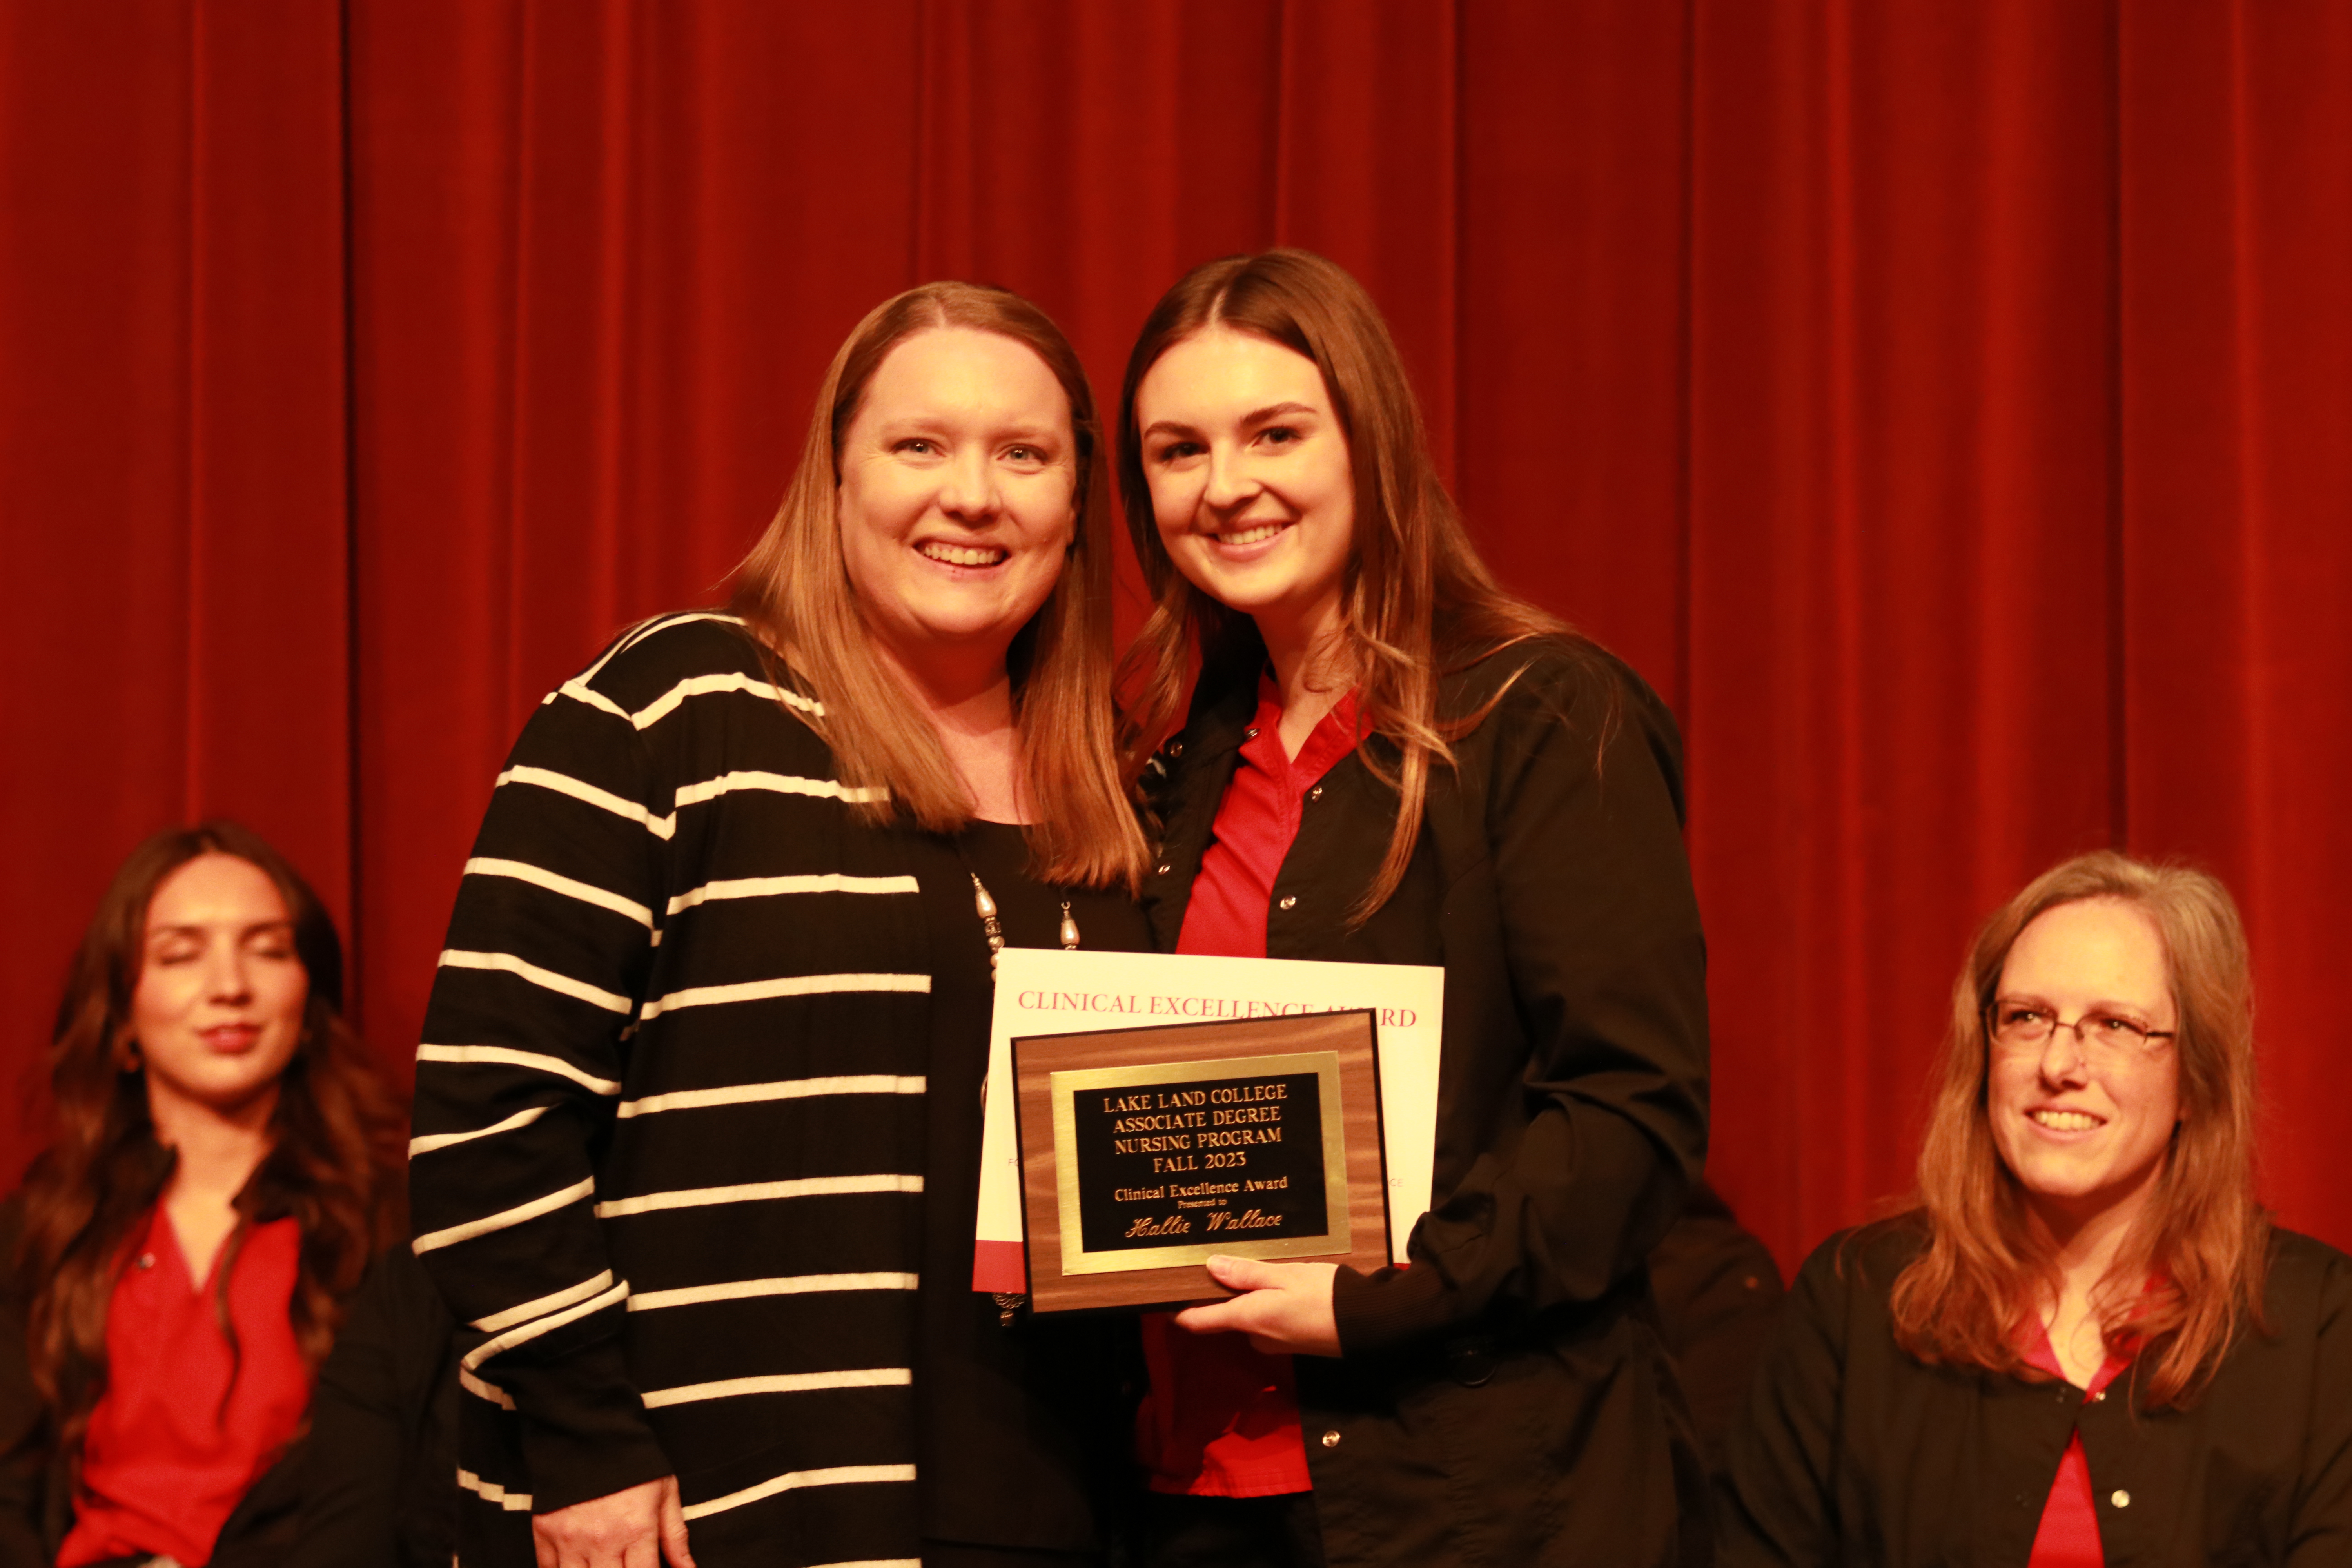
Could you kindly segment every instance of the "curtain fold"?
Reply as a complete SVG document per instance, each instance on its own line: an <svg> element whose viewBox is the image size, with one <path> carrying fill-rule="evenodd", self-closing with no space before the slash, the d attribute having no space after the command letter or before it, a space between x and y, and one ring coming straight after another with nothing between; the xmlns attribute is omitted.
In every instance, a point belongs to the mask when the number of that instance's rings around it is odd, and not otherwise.
<svg viewBox="0 0 2352 1568"><path fill-rule="evenodd" d="M1691 849L1709 930L1717 1072L1714 1178L1786 1263L1907 1184L1924 1084L1965 940L1984 910L2058 856L2108 842L2213 865L2247 907L2263 1000L2266 1192L2288 1222L2352 1244L2352 1205L2332 1160L2352 1079L2328 1027L2352 838L2333 797L2352 744L2352 15L2326 0L2084 5L1344 0L868 0L858 6L457 0L0 7L0 519L16 600L0 624L12 756L0 805L30 827L0 910L0 1058L35 1068L68 951L115 862L152 827L216 811L245 817L304 866L356 940L361 1025L403 1082L457 876L509 740L539 697L636 616L710 600L782 493L829 354L867 307L927 277L972 276L1032 294L1070 331L1110 415L1131 333L1165 285L1200 259L1281 242L1319 248L1359 273L1388 312L1473 530L1507 581L1622 651L1677 708L1690 748ZM11 1172L39 1142L30 1126L0 1133ZM1120 579L1125 627L1142 608L1130 562Z"/></svg>
<svg viewBox="0 0 2352 1568"><path fill-rule="evenodd" d="M121 856L155 828L221 813L265 825L348 928L352 910L346 324L341 24L333 8L259 0L247 6L0 7L0 564L9 598L0 644L9 672L0 811L24 829L9 866L0 967L8 1071L37 1069L69 952ZM36 1144L11 1124L1 1162L11 1175Z"/></svg>
<svg viewBox="0 0 2352 1568"><path fill-rule="evenodd" d="M2352 12L2321 0L2151 13L2126 6L2121 32L2121 542L2123 828L2133 845L2191 857L2223 875L2242 902L2255 956L2267 1186L2287 1223L2314 1226L2341 1246L2352 1240L2343 1150L2351 1079L2339 1042L2343 889L2352 852L2341 782L2352 770Z"/></svg>

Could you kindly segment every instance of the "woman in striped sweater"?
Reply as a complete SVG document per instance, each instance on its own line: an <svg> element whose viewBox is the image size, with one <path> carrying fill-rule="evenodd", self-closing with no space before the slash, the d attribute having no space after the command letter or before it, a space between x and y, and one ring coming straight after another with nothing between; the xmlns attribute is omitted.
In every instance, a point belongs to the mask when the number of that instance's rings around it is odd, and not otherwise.
<svg viewBox="0 0 2352 1568"><path fill-rule="evenodd" d="M886 302L857 326L826 374L798 473L726 612L672 615L635 628L548 698L517 741L467 866L419 1051L412 1179L416 1248L461 1323L461 1561L629 1568L671 1563L1085 1563L1099 1553L1086 1463L1116 1448L1087 1431L1088 1346L970 1290L991 950L1000 943L1148 946L1129 896L1146 848L1116 783L1108 697L1108 551L1091 398L1075 352L1040 310L1002 289L934 283Z"/></svg>

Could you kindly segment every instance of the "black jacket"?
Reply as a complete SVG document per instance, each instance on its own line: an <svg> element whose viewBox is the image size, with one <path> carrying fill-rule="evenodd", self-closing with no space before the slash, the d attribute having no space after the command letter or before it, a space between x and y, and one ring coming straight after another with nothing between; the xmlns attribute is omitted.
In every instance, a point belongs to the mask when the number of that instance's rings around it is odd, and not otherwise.
<svg viewBox="0 0 2352 1568"><path fill-rule="evenodd" d="M1694 1190L1683 1215L1649 1259L1649 1278L1662 1328L1709 1470L1720 1470L1725 1435L1746 1404L1755 1373L1775 1334L1784 1291L1783 1279L1769 1247L1741 1226L1723 1199L1703 1182Z"/></svg>
<svg viewBox="0 0 2352 1568"><path fill-rule="evenodd" d="M332 1350L320 1369L311 1401L310 1434L300 1463L301 1498L299 1541L287 1558L287 1568L446 1568L454 1554L459 1390L454 1320L413 1252L403 1244L380 1254L351 1300Z"/></svg>
<svg viewBox="0 0 2352 1568"><path fill-rule="evenodd" d="M2147 1410L2126 1372L2095 1403L2070 1385L1917 1362L1894 1342L1888 1303L1894 1279L1925 1243L1918 1228L1903 1224L1831 1238L1804 1265L1788 1300L1779 1336L1728 1444L1728 1479L1720 1495L1721 1563L2023 1568L2063 1451L2077 1431L2084 1441L2107 1568L2205 1565L2338 1568L2352 1562L2352 1258L2298 1234L2277 1235L2264 1301L2269 1332L2244 1332L2207 1389L2185 1410Z"/></svg>
<svg viewBox="0 0 2352 1568"><path fill-rule="evenodd" d="M1327 1551L1333 1563L1677 1563L1702 1550L1704 1481L1649 1303L1643 1258L1670 1226L1705 1155L1706 1056L1703 940L1680 835L1679 743L1670 714L1633 675L1588 646L1543 642L1510 649L1444 681L1443 712L1471 714L1507 683L1510 689L1433 774L1423 830L1397 893L1354 931L1347 915L1383 856L1398 804L1357 752L1335 766L1314 793L1275 887L1267 933L1269 956L1444 965L1445 997L1433 1208L1411 1240L1412 1268L1339 1276L1334 1300L1344 1356L1296 1363L1307 1446ZM1154 790L1164 845L1145 895L1160 943L1171 949L1256 697L1260 651L1247 643L1205 669L1186 731L1162 752Z"/></svg>

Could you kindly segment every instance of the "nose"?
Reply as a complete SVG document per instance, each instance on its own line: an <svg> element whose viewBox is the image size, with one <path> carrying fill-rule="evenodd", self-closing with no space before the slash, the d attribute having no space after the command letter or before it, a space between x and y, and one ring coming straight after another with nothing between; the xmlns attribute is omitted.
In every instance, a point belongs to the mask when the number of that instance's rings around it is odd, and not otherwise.
<svg viewBox="0 0 2352 1568"><path fill-rule="evenodd" d="M2056 1086L2078 1084L2084 1080L2088 1055L2079 1025L2062 1022L2053 1026L2044 1042L2040 1063L2040 1073L2044 1081Z"/></svg>
<svg viewBox="0 0 2352 1568"><path fill-rule="evenodd" d="M217 1003L240 1004L248 999L251 992L247 958L239 942L223 942L214 944L206 958L205 984L207 999Z"/></svg>
<svg viewBox="0 0 2352 1568"><path fill-rule="evenodd" d="M1208 458L1208 476L1203 499L1205 505L1218 510L1233 510L1253 497L1258 488L1248 475L1243 455L1237 447L1221 442L1212 446Z"/></svg>
<svg viewBox="0 0 2352 1568"><path fill-rule="evenodd" d="M1001 493L997 472L989 452L983 447L966 445L957 452L941 474L939 504L943 513L969 526L979 527L992 520L1001 508Z"/></svg>

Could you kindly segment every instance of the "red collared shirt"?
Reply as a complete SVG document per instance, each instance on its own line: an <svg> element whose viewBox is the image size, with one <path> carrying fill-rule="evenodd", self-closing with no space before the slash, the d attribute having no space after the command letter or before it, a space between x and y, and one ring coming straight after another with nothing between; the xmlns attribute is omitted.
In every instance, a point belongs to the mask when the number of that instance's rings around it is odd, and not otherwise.
<svg viewBox="0 0 2352 1568"><path fill-rule="evenodd" d="M1260 1354L1238 1333L1195 1336L1175 1327L1171 1313L1145 1314L1141 1333L1152 1387L1138 1414L1138 1449L1153 1491L1228 1497L1276 1495L1311 1490L1289 1356ZM1278 735L1281 702L1271 679L1261 679L1259 706L1214 819L1213 837L1192 890L1177 947L1180 952L1249 957L1266 956L1266 923L1273 887L1297 835L1309 795L1327 772L1356 748L1356 703L1345 696L1307 736L1296 758L1286 757Z"/></svg>
<svg viewBox="0 0 2352 1568"><path fill-rule="evenodd" d="M107 1309L108 1388L90 1415L75 1500L76 1523L60 1547L57 1568L74 1568L122 1556L163 1554L192 1568L209 1560L218 1533L247 1490L294 1437L308 1408L310 1377L290 1325L290 1306L299 1267L299 1229L291 1216L254 1226L245 1236L227 1284L227 1316L237 1336L234 1352L216 1315L215 1278L194 1280L160 1205L128 1247ZM225 1243L212 1265L215 1278L230 1251Z"/></svg>
<svg viewBox="0 0 2352 1568"><path fill-rule="evenodd" d="M2028 1561L2028 1568L2105 1568L2105 1559L2084 1448L2079 1432L2071 1438L2054 1479ZM2029 1364L2063 1379L2064 1375L2044 1327L2026 1353ZM2085 1401L2103 1400L2106 1388L2131 1360L2111 1352L2085 1391Z"/></svg>

